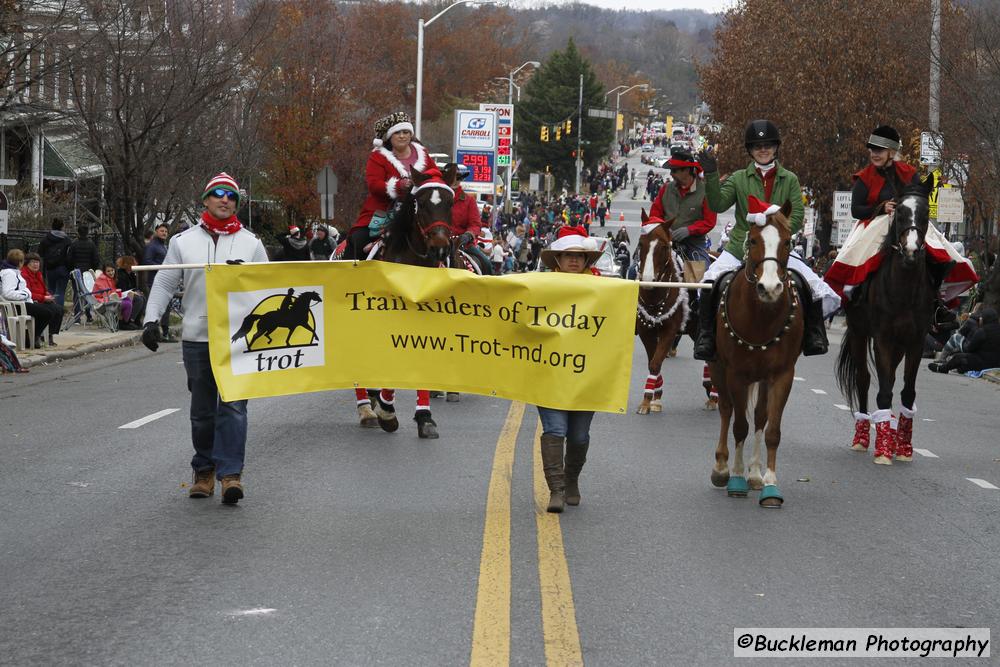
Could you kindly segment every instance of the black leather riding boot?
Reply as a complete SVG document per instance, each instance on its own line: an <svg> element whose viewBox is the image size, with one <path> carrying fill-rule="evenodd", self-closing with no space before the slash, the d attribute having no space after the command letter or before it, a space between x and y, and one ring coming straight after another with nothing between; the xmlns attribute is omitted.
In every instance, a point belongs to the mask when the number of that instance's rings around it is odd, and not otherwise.
<svg viewBox="0 0 1000 667"><path fill-rule="evenodd" d="M581 500L578 482L579 476L586 461L587 453L589 449L589 443L579 444L575 444L567 442L565 458L565 498L566 504L573 506L579 505Z"/></svg>
<svg viewBox="0 0 1000 667"><path fill-rule="evenodd" d="M699 316L699 330L698 339L694 348L693 358L704 361L714 361L716 352L715 338L716 334L716 311L718 302L717 291L718 279L707 295L703 294L699 302L698 312Z"/></svg>
<svg viewBox="0 0 1000 667"><path fill-rule="evenodd" d="M811 290L803 280L797 279L795 281L800 301L803 307L804 319L804 325L802 349L804 356L812 356L825 354L828 350L828 341L822 307L822 300L813 301Z"/></svg>

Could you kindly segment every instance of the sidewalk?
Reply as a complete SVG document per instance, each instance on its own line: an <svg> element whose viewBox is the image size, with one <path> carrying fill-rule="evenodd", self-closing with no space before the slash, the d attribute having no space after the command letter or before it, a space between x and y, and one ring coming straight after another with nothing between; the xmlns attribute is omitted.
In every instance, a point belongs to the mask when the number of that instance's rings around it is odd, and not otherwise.
<svg viewBox="0 0 1000 667"><path fill-rule="evenodd" d="M142 331L124 331L112 332L94 325L75 325L67 331L57 334L56 339L57 346L17 350L18 358L25 368L81 356L86 354L119 347L137 345L140 340Z"/></svg>

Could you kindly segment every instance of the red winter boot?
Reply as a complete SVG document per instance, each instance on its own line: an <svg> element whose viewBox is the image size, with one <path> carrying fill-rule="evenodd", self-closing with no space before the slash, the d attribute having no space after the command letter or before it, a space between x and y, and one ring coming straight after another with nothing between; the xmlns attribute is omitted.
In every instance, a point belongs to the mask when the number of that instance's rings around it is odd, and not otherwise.
<svg viewBox="0 0 1000 667"><path fill-rule="evenodd" d="M893 456L895 449L895 436L892 430L891 421L891 411L887 409L875 411L872 415L872 419L875 423L876 437L876 442L874 454L874 463L884 465L891 465Z"/></svg>
<svg viewBox="0 0 1000 667"><path fill-rule="evenodd" d="M851 450L867 452L870 444L870 430L871 426L870 415L865 413L854 412L855 421L855 430Z"/></svg>
<svg viewBox="0 0 1000 667"><path fill-rule="evenodd" d="M901 413L898 420L896 447L896 460L902 462L908 462L912 461L913 453L912 440L913 418L916 410L915 405L912 410L905 407L901 407Z"/></svg>

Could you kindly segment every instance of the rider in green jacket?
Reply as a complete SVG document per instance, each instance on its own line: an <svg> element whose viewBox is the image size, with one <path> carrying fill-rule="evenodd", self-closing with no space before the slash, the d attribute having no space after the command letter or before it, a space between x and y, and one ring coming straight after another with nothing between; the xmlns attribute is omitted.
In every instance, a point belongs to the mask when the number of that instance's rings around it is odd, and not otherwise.
<svg viewBox="0 0 1000 667"><path fill-rule="evenodd" d="M803 225L804 211L802 193L797 176L779 164L776 158L781 141L777 127L769 120L754 120L745 129L745 146L753 161L745 169L734 173L721 183L715 157L704 152L698 157L705 173L706 198L711 210L721 213L735 205L735 224L721 254L704 275L704 282L715 282L723 275L737 269L741 265L750 222L746 221L748 196L752 195L765 202L783 205L787 202L791 205L791 231L794 235ZM840 297L793 252L789 258L788 267L793 271L805 311L805 328L802 352L807 356L827 353L828 343L823 317L836 311L840 304ZM715 330L716 308L710 307L699 310L700 330L694 353L696 359L710 361L715 359ZM710 304L718 304L718 290L713 288Z"/></svg>

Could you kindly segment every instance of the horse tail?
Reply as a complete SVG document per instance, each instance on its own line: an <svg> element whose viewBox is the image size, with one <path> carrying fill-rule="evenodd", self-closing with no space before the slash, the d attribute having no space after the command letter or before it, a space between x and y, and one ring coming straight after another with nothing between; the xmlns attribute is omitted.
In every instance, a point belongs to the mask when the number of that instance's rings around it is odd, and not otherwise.
<svg viewBox="0 0 1000 667"><path fill-rule="evenodd" d="M835 371L838 387L847 400L853 412L857 410L857 398L858 392L857 377L858 363L867 364L867 355L863 355L860 360L855 358L853 352L854 344L860 340L864 340L867 348L867 339L863 333L857 331L852 327L848 317L848 324L842 340L841 347L836 363Z"/></svg>
<svg viewBox="0 0 1000 667"><path fill-rule="evenodd" d="M240 338L245 337L250 331L256 321L260 319L261 315L251 313L245 317L239 330L232 336L231 341L235 342Z"/></svg>

